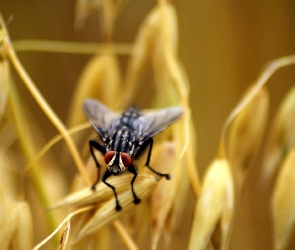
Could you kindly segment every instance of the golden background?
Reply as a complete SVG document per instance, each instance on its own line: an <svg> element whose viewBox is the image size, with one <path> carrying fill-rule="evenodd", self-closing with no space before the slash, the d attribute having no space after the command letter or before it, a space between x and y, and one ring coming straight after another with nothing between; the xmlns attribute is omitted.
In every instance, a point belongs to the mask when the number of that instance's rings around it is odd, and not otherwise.
<svg viewBox="0 0 295 250"><path fill-rule="evenodd" d="M207 1L173 1L178 12L179 26L179 56L187 72L191 86L190 101L198 139L198 152L196 158L201 174L215 155L217 150L221 128L226 117L237 102L249 84L255 80L264 64L270 60L283 56L295 53L295 1ZM101 41L98 14L94 13L86 22L84 30L74 31L74 13L75 1L63 0L40 1L26 0L21 1L13 0L1 0L0 9L6 21L13 17L8 26L12 40L25 39L44 39L53 40L97 42ZM19 56L27 70L47 100L62 120L66 122L67 113L73 88L84 65L91 55L76 55L36 52L20 52ZM255 195L255 184L258 179L257 175L258 169L253 167L247 180L237 216L233 235L231 241L231 249L270 249L271 239L267 204L263 201L267 198ZM115 26L114 37L114 42L133 43L139 25L151 8L155 5L156 1L140 0L134 0L128 2L119 15ZM295 75L294 66L278 71L269 83L272 116L289 87L293 85ZM17 84L31 112L41 125L46 139L52 138L57 132L41 111L22 84ZM135 103L142 107L148 106L150 97L146 95L148 87L139 91ZM73 176L74 168L66 170Z"/></svg>

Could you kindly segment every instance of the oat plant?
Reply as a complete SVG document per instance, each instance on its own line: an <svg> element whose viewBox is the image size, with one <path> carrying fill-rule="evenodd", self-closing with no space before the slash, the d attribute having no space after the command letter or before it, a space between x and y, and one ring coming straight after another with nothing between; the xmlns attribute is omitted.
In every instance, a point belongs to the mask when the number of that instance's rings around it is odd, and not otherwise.
<svg viewBox="0 0 295 250"><path fill-rule="evenodd" d="M82 28L90 10L100 9L103 40L96 44L41 41L21 41L12 43L7 27L2 17L0 25L0 120L0 155L1 159L0 192L1 199L0 216L0 249L181 249L229 249L237 206L250 165L259 148L264 148L260 185L263 189L275 178L275 184L269 204L273 225L273 249L288 249L295 223L294 162L294 89L289 92L278 112L264 143L263 136L266 130L269 99L266 83L276 70L295 63L295 55L281 58L267 64L259 77L249 88L227 118L221 131L219 150L200 181L196 164L196 135L189 105L189 80L177 54L178 38L176 9L170 1L159 0L138 27L138 34L133 44L119 44L112 40L117 13L128 3L124 1L95 1L79 0L76 4L76 28ZM180 120L168 129L156 136L150 165L160 172L169 172L173 178L167 182L144 167L144 159L139 159L136 163L140 172L133 187L142 201L139 205L134 204L130 189L131 173L110 177L110 183L116 188L123 211L115 211L115 200L112 190L101 182L97 184L95 192L90 188L97 176L97 169L89 153L88 140L96 136L81 111L82 102L89 97L98 99L113 110L121 111L133 103L144 77L144 72L152 68L151 106L144 107L146 113L168 106L177 105L183 107L184 115ZM38 89L38 83L33 81L16 54L16 50L38 50L77 54L91 53L92 57L85 67L75 87L68 113L68 121L65 125ZM22 94L15 85L12 71L16 72L34 100L57 131L57 135L47 142L42 137L42 127L38 127L22 99ZM65 157L71 158L75 164L77 174L68 184L61 166ZM51 148L62 143L66 146L59 161L55 162L51 154ZM122 71L119 59L121 55L128 56L127 66ZM184 227L189 228L183 240L177 241L177 236ZM195 207L193 216L187 212L188 207ZM103 157L97 152L98 160L103 167ZM189 191L195 198L187 199Z"/></svg>

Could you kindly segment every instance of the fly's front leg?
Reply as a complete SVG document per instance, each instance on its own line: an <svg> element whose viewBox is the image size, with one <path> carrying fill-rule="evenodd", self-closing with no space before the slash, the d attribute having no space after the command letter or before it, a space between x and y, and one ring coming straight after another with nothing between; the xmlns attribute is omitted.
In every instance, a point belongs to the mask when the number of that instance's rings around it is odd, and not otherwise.
<svg viewBox="0 0 295 250"><path fill-rule="evenodd" d="M136 178L138 173L136 167L132 164L127 168L128 170L128 171L134 174L134 177L132 179L130 185L131 183L132 192L134 199L134 204L139 204L140 202L140 200L135 193L134 188L134 182Z"/></svg>
<svg viewBox="0 0 295 250"><path fill-rule="evenodd" d="M119 203L115 187L110 184L107 181L106 183L106 179L112 175L112 173L108 170L106 170L103 175L102 177L102 181L109 187L113 190L114 196L115 196L116 206L115 208L117 212L121 210L122 209Z"/></svg>
<svg viewBox="0 0 295 250"><path fill-rule="evenodd" d="M100 179L100 168L101 168L99 163L98 162L94 152L94 148L101 152L104 156L106 152L106 151L104 147L97 142L93 140L90 140L89 143L90 148L90 152L95 162L96 166L98 170L98 173L97 178L95 182L92 186L91 189L93 190L97 189L95 187L99 181Z"/></svg>
<svg viewBox="0 0 295 250"><path fill-rule="evenodd" d="M145 166L149 168L151 171L160 176L162 176L166 178L168 180L172 179L170 178L172 177L168 174L164 174L159 172L155 170L151 167L149 165L152 149L153 144L153 140L154 139L150 138L142 144L138 152L137 151L136 157L137 157L145 150L148 145L149 147L149 149L147 159Z"/></svg>

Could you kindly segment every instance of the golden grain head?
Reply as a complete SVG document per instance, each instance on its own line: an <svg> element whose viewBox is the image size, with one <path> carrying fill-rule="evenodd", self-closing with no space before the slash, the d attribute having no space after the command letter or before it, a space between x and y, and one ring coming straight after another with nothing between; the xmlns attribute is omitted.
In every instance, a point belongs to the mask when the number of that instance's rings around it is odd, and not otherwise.
<svg viewBox="0 0 295 250"><path fill-rule="evenodd" d="M229 163L227 159L216 159L211 163L206 172L203 183L201 187L200 195L195 208L193 223L189 245L189 249L205 249L208 245L213 232L216 228L219 221L222 230L220 238L222 239L220 249L226 249L227 245L234 212L234 198L233 181Z"/></svg>
<svg viewBox="0 0 295 250"><path fill-rule="evenodd" d="M6 106L9 82L10 70L9 63L4 53L0 51L0 122L2 119L2 117L4 113Z"/></svg>
<svg viewBox="0 0 295 250"><path fill-rule="evenodd" d="M155 92L154 101L156 101L163 105L167 105L167 103L171 103L171 91L167 90L173 86L172 75L171 66L169 69L169 60L174 62L178 59L176 54L177 50L177 20L174 6L169 3L165 2L158 5L151 10L145 18L140 27L134 43L134 49L126 72L124 98L120 99L121 107L125 107L127 103L129 106L140 84L142 75L148 67L149 60L153 63L153 73L157 91ZM167 53L176 57L172 61L171 57L167 56ZM179 66L174 71L179 70ZM178 99L180 93L178 91Z"/></svg>
<svg viewBox="0 0 295 250"><path fill-rule="evenodd" d="M66 249L69 236L70 229L69 226L67 226L63 229L63 233L62 233L58 248L58 250L62 250Z"/></svg>
<svg viewBox="0 0 295 250"><path fill-rule="evenodd" d="M195 130L191 116L189 97L189 80L178 56L178 23L176 9L171 1L159 0L143 19L134 43L119 45L113 42L117 13L128 1L76 0L75 27L81 29L92 12L99 10L100 17L99 22L102 40L93 51L93 56L86 65L79 78L69 105L67 126L62 122L67 119L57 117L61 112L53 110L26 71L15 52L3 19L0 14L0 163L0 197L2 201L0 211L0 249L32 249L32 245L40 242L34 249L97 249L121 248L124 243L128 249L159 248L175 249L175 237L187 227L189 232L181 248L193 250L213 248L218 249L229 249L234 218L242 192L235 192L242 189L252 159L260 145L266 125L269 106L268 91L263 87L271 75L278 69L295 63L295 56L281 58L268 64L258 79L230 114L221 133L220 151L209 165L200 183L196 162ZM156 86L147 86L148 93L143 93L144 97L150 98L151 107L143 107L154 109L175 105L181 106L184 111L183 116L179 122L155 137L150 166L160 172L171 174L172 179L168 182L145 167L148 151L132 162L138 169L138 175L134 183L134 190L142 203L136 206L130 183L134 175L128 171L119 175L108 178L109 184L115 187L122 210L116 211L116 201L113 190L100 181L92 191L90 187L97 179L97 167L90 156L87 140L90 136L87 131L80 131L77 137L71 138L74 130L66 128L86 121L81 109L82 100L90 97L98 99L112 110L119 111L141 99L137 90L149 81ZM288 94L279 110L264 147L262 181L265 185L275 176L276 180L270 204L273 225L274 249L279 250L288 249L295 226L295 191L294 108L295 87ZM32 97L59 133L40 151L45 142L35 119L40 119L29 115L31 111L10 75L10 62ZM47 152L58 140L58 136L64 140L66 147L63 152L70 152L71 158L60 152L53 157ZM102 152L94 152L101 167L100 177L107 167ZM186 226L182 215L188 216L187 207L194 208L194 216ZM65 178L72 166L77 165L77 173L73 180ZM187 202L190 186L193 194ZM90 44L86 44L85 52L89 53ZM60 199L67 190L73 191ZM124 53L119 49L121 45L125 48ZM77 43L66 50L75 47L77 52Z"/></svg>
<svg viewBox="0 0 295 250"><path fill-rule="evenodd" d="M33 226L32 217L29 205L25 201L20 201L12 204L10 210L8 210L6 215L1 225L2 225L0 235L0 249L19 249L23 250L32 249L33 239Z"/></svg>
<svg viewBox="0 0 295 250"><path fill-rule="evenodd" d="M17 225L17 217L18 219L17 209L15 204L10 204L9 211L8 209L4 217L2 219L1 224L2 226L0 236L0 245L2 249L8 249L9 246L11 242L15 231L16 231Z"/></svg>
<svg viewBox="0 0 295 250"><path fill-rule="evenodd" d="M169 181L161 181L158 185L156 189L152 194L150 198L152 233L152 247L156 247L160 238L162 234L169 215L172 209L175 199L176 192L178 191L178 187L177 182L179 182L179 178L177 178L182 176L176 174L175 169L180 167L175 165L176 160L175 143L173 142L163 142L159 147L155 148L154 153L154 159L152 163L159 171L163 172L167 172L167 168L174 169L169 174L174 177Z"/></svg>
<svg viewBox="0 0 295 250"><path fill-rule="evenodd" d="M269 98L267 90L263 88L256 94L254 96L247 105L245 105L235 118L230 126L229 133L228 137L229 137L228 147L229 151L228 153L230 162L233 168L234 174L235 172L236 184L240 187L242 187L249 166L253 157L257 151L259 147L263 137L266 124L267 120L269 105ZM250 91L245 94L250 96L251 92Z"/></svg>
<svg viewBox="0 0 295 250"><path fill-rule="evenodd" d="M117 1L102 1L98 0L94 1L84 0L78 0L76 1L75 12L75 28L79 30L79 29L83 28L87 17L96 10L101 10L102 21L102 25L101 25L103 29L104 35L105 36L109 37L112 33L112 31L114 24L116 13L117 8L120 7L120 1L116 2Z"/></svg>
<svg viewBox="0 0 295 250"><path fill-rule="evenodd" d="M118 198L123 209L119 213L115 209L115 201L113 196L108 200L103 203L95 212L89 221L81 228L77 237L75 237L75 241L77 242L82 239L92 234L114 220L119 218L125 213L129 211L136 206L133 202L133 198L132 193L130 189L118 193ZM143 200L150 196L150 195L156 186L157 182L156 178L152 176L140 176L143 177L141 181L135 182L134 188L138 196Z"/></svg>
<svg viewBox="0 0 295 250"><path fill-rule="evenodd" d="M86 97L90 97L101 100L107 106L112 109L119 108L116 106L118 102L114 102L118 97L119 88L119 84L121 79L118 62L116 57L110 53L106 52L105 54L95 56L88 62L83 70L74 90L72 101L69 112L68 125L73 126L78 124L85 120L85 116L82 112L81 106ZM108 98L111 96L113 98Z"/></svg>
<svg viewBox="0 0 295 250"><path fill-rule="evenodd" d="M280 166L281 166L282 162L290 150L294 147L295 143L294 132L295 126L295 88L290 89L282 102L273 121L270 131L269 131L264 151L262 166L261 182L262 182L264 187L268 186L271 182L275 174Z"/></svg>
<svg viewBox="0 0 295 250"><path fill-rule="evenodd" d="M295 162L295 151L293 148L287 155L281 166L280 166L272 197L272 201L271 205L274 227L274 234L275 250L283 249L287 249L289 243L292 236L295 223L295 202L294 204L295 196L295 191L294 187L295 179L295 170L294 166Z"/></svg>
<svg viewBox="0 0 295 250"><path fill-rule="evenodd" d="M113 191L103 183L99 182L96 186L96 190L94 191L87 187L72 193L67 196L63 199L57 202L48 208L49 209L65 208L70 206L74 207L90 205L100 205L108 200L113 200L115 205L115 201ZM112 185L116 187L116 190L118 194L127 190L131 192L129 184L133 176L132 174L126 173L118 177L116 176L109 178L108 182ZM141 183L147 183L156 181L155 177L148 175L139 175L136 180L135 187ZM130 200L133 201L133 199Z"/></svg>

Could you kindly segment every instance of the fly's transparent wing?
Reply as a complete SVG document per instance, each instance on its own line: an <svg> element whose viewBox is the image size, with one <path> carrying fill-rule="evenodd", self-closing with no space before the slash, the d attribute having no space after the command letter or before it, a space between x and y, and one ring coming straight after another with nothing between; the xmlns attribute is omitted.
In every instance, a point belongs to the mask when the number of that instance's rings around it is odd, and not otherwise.
<svg viewBox="0 0 295 250"><path fill-rule="evenodd" d="M106 106L94 99L86 99L83 103L82 108L87 118L94 128L100 135L102 137L104 137L110 135L111 130L114 124L118 120L119 116L112 111L107 108Z"/></svg>
<svg viewBox="0 0 295 250"><path fill-rule="evenodd" d="M152 137L160 132L165 129L181 117L183 113L183 109L180 107L173 107L164 109L142 116L141 116L136 120L133 123L133 128L135 132L135 134L139 140L145 140L151 137Z"/></svg>

